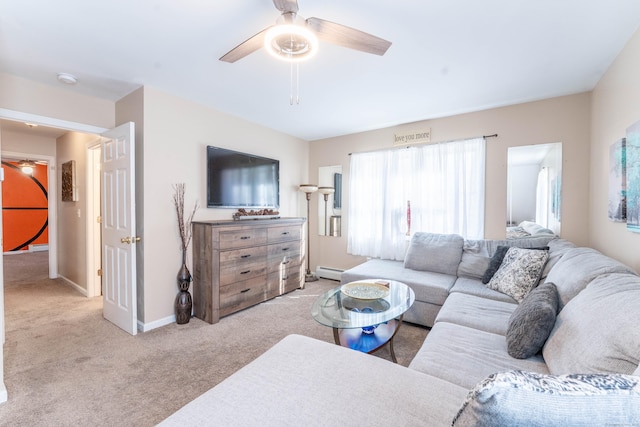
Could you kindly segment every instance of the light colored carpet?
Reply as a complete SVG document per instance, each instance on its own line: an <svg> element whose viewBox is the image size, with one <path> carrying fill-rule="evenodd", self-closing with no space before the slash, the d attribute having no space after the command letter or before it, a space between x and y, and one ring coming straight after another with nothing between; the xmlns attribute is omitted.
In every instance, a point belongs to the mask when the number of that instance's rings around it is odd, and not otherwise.
<svg viewBox="0 0 640 427"><path fill-rule="evenodd" d="M172 324L132 337L102 318L102 298L86 298L60 280L47 279L47 251L32 254L4 256L5 280L5 312L6 342L4 348L4 377L10 400L0 405L0 425L58 426L97 425L113 426L118 425L152 426L221 381L258 356L286 335L295 333L333 342L332 330L315 322L310 315L310 308L315 298L324 291L337 286L336 282L325 280L308 283L305 288L223 318L218 324L211 325L194 318L186 325ZM395 338L395 349L399 364L408 365L426 337L428 329L405 323ZM390 359L388 350L384 347L373 356Z"/></svg>

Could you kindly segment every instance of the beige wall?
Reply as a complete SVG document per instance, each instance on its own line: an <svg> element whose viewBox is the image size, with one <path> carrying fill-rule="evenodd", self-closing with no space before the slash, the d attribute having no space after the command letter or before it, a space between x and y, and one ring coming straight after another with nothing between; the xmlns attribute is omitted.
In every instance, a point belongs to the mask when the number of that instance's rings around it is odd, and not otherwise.
<svg viewBox="0 0 640 427"><path fill-rule="evenodd" d="M0 73L0 108L52 118L106 128L112 128L114 124L115 111L114 102L78 94L71 92L66 88L38 83L25 79Z"/></svg>
<svg viewBox="0 0 640 427"><path fill-rule="evenodd" d="M86 293L87 289L87 200L87 143L96 142L99 136L73 132L69 132L57 139L56 175L57 173L58 214L57 218L58 226L58 274L76 285ZM76 171L77 201L66 202L61 200L62 189L61 170L61 165L71 160L75 161Z"/></svg>
<svg viewBox="0 0 640 427"><path fill-rule="evenodd" d="M175 212L172 201L172 184L184 182L186 186L186 209L190 210L196 200L201 204L195 219L231 219L235 209L206 209L206 145L213 145L273 158L280 160L280 215L285 216L300 216L304 214L302 200L304 195L297 191L297 185L307 180L309 151L307 142L179 98L146 86L143 92L143 166L137 170L138 175L137 203L144 206L142 218L138 220L138 231L142 238L141 248L144 260L137 268L143 270L144 295L143 320L146 325L153 326L154 322L162 322L174 313L174 301L178 290L175 277L180 266L180 243ZM137 111L128 104L139 104L139 98L118 106L118 122L131 120L130 116ZM189 254L189 267L193 258Z"/></svg>
<svg viewBox="0 0 640 427"><path fill-rule="evenodd" d="M607 215L609 148L612 143L625 136L627 127L640 120L640 29L634 35L597 85L592 96L592 111L590 180L591 196L589 213L591 220L589 237L591 246L633 267L636 271L640 271L640 235L626 230L626 224L609 221Z"/></svg>
<svg viewBox="0 0 640 427"><path fill-rule="evenodd" d="M343 199L342 238L320 236L312 232L311 246L311 258L312 270L318 265L340 268L347 268L362 262L364 258L351 256L346 253L348 222L349 153L387 148L392 148L393 134L414 129L431 128L431 142L455 140L498 133L499 137L487 139L486 174L485 238L504 238L506 221L507 167L507 148L514 146L558 142L563 142L563 166L562 225L561 236L581 245L588 244L588 202L590 122L590 93L574 95L426 121L312 142L310 150L310 180L317 180L318 166L343 165ZM313 195L311 211L317 212L318 196ZM316 218L312 214L311 229L317 230Z"/></svg>
<svg viewBox="0 0 640 427"><path fill-rule="evenodd" d="M23 153L30 154L43 155L55 157L56 153L56 143L55 138L46 137L42 136L19 132L0 130L2 137L2 152L8 152Z"/></svg>

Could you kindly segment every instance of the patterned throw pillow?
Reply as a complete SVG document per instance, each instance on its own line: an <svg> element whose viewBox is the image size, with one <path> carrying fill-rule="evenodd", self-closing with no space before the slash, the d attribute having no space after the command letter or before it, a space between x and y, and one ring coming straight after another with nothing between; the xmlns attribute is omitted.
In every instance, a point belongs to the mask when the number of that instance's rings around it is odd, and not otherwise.
<svg viewBox="0 0 640 427"><path fill-rule="evenodd" d="M499 291L512 297L518 302L521 302L524 298L536 285L539 279L544 266L548 258L548 251L544 250L526 249L511 247L507 252L500 267L491 279L487 285L488 288Z"/></svg>
<svg viewBox="0 0 640 427"><path fill-rule="evenodd" d="M453 419L452 426L458 427L471 426L556 426L636 425L640 417L640 378L628 375L610 374L578 374L555 376L523 371L509 371L490 375L471 390L461 408Z"/></svg>

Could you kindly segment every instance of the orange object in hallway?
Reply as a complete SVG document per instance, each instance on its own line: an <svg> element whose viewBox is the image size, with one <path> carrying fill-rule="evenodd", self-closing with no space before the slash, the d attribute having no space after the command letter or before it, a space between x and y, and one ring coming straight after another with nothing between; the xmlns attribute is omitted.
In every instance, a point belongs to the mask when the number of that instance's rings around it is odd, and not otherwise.
<svg viewBox="0 0 640 427"><path fill-rule="evenodd" d="M48 244L48 165L37 164L32 175L27 175L20 170L16 161L2 161L2 165L5 171L5 179L2 186L3 229L4 251L13 251L28 250L30 245Z"/></svg>

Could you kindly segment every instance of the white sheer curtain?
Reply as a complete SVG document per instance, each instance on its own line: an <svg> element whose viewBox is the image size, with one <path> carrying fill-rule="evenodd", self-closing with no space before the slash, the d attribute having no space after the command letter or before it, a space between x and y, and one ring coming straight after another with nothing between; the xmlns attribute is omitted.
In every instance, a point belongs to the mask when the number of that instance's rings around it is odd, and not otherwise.
<svg viewBox="0 0 640 427"><path fill-rule="evenodd" d="M468 140L365 153L355 153L351 155L348 218L348 252L357 255L388 259L404 259L408 232L422 231L438 233L455 233L467 238L477 239L484 237L484 204L485 144L484 137ZM411 205L411 230L407 229L407 201Z"/></svg>
<svg viewBox="0 0 640 427"><path fill-rule="evenodd" d="M538 174L536 193L536 217L535 222L544 227L549 227L548 215L550 210L549 201L550 200L549 193L549 171L548 167L542 167Z"/></svg>

